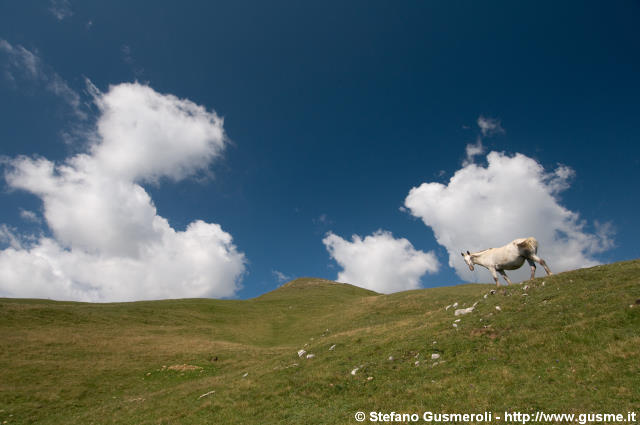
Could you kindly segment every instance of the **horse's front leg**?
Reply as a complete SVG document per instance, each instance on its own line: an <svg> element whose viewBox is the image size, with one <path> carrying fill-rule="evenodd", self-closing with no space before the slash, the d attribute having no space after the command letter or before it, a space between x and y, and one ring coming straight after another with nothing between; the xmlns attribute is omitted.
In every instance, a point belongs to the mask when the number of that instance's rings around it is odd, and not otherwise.
<svg viewBox="0 0 640 425"><path fill-rule="evenodd" d="M496 269L492 267L488 268L491 273L493 277L497 287L499 286L499 282L497 274Z"/></svg>
<svg viewBox="0 0 640 425"><path fill-rule="evenodd" d="M528 262L531 268L531 275L530 280L533 280L535 276L536 267L535 262L531 259L527 258L527 262Z"/></svg>
<svg viewBox="0 0 640 425"><path fill-rule="evenodd" d="M504 270L500 269L498 271L504 278L509 285L513 284L512 283L506 274L506 272Z"/></svg>
<svg viewBox="0 0 640 425"><path fill-rule="evenodd" d="M544 268L547 274L548 275L552 275L552 273L551 271L544 260L536 255L535 254L531 256L532 260L533 260L541 264Z"/></svg>

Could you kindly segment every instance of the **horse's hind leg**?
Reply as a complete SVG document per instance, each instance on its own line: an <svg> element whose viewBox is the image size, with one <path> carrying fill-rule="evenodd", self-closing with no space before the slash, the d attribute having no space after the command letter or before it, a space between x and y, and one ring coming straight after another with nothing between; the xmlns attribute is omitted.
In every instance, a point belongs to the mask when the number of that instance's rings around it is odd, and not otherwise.
<svg viewBox="0 0 640 425"><path fill-rule="evenodd" d="M532 256L531 254L531 259L541 264L544 268L547 274L548 275L552 275L552 273L551 271L544 260L536 255L534 253Z"/></svg>
<svg viewBox="0 0 640 425"><path fill-rule="evenodd" d="M498 270L498 272L502 275L509 285L513 284L512 283L506 274L507 273L503 270Z"/></svg>
<svg viewBox="0 0 640 425"><path fill-rule="evenodd" d="M531 259L527 258L527 262L528 262L531 268L531 275L530 280L533 280L535 276L536 267L535 262Z"/></svg>

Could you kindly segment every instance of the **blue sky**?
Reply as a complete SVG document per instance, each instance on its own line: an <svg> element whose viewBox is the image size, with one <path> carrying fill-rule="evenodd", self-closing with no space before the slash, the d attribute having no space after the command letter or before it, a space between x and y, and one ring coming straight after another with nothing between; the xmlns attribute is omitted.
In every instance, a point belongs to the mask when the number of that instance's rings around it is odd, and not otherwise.
<svg viewBox="0 0 640 425"><path fill-rule="evenodd" d="M0 273L0 295L103 301L195 296L252 297L276 288L286 278L310 276L345 280L385 292L491 279L488 273L464 271L458 251L496 246L522 236L537 236L542 255L554 271L640 257L637 217L640 174L640 53L640 5L636 2L347 2L188 2L105 2L58 0L0 4L0 154L3 158L0 262L10 270ZM101 213L110 209L109 186L93 185L102 207L89 224L74 216L86 203L59 195L79 188L59 179L60 169L36 184L25 169L39 157L55 168L73 163L71 159L117 146L120 153L139 144L150 148L147 158L160 172L127 174L125 199L141 187L151 201L140 204L141 211L152 205L167 224L155 235L164 242L162 256L142 253L136 225ZM113 140L126 111L144 111L155 101L178 106L177 135L158 146L151 135ZM173 144L179 157L192 124L223 131L226 137L210 136L178 165L155 155ZM126 249L100 238L125 223ZM166 280L157 291L152 280L131 291L141 275ZM93 183L107 174L89 174L75 162L74 170ZM424 184L441 192L423 191L408 199L411 190ZM189 120L195 107L203 108L202 121ZM206 224L199 233L188 226L199 219ZM123 280L122 287L106 288L108 279ZM222 252L218 262L202 263L201 259Z"/></svg>

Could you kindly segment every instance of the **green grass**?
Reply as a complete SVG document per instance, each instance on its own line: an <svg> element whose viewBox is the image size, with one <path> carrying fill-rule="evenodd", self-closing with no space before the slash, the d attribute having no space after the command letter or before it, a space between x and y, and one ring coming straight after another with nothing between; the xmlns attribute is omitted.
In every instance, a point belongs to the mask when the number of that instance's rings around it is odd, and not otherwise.
<svg viewBox="0 0 640 425"><path fill-rule="evenodd" d="M381 295L357 287L315 279L299 279L259 298L244 301L196 299L107 304L93 304L0 298L0 423L91 424L115 423L254 424L354 424L355 411L438 412L535 411L571 413L640 411L640 304L640 261L630 261L555 275L519 285L510 286L484 298L494 285L465 285ZM478 302L472 314L457 317L444 307L458 301L460 309ZM197 365L195 370L168 370L169 365ZM303 349L316 355L314 359L298 358L297 351ZM433 365L431 354L438 353L444 362Z"/></svg>

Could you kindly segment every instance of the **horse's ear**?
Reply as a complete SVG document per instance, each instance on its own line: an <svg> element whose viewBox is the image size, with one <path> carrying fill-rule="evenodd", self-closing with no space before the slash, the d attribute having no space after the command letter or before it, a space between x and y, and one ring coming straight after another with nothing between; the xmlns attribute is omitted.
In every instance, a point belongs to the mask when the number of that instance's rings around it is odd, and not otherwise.
<svg viewBox="0 0 640 425"><path fill-rule="evenodd" d="M467 254L470 255L470 253L471 252L467 251Z"/></svg>

